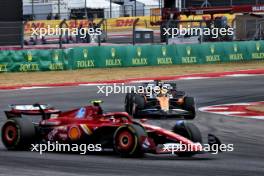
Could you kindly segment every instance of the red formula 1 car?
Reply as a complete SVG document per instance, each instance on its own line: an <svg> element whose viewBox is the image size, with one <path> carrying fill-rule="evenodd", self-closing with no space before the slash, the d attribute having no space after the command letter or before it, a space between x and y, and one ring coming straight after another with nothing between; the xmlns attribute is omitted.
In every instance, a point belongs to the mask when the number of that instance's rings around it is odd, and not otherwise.
<svg viewBox="0 0 264 176"><path fill-rule="evenodd" d="M199 129L193 124L182 121L178 121L171 131L155 126L147 124L142 119L140 123L135 121L126 112L121 112L103 113L102 109L99 102L93 102L93 105L91 105L68 111L62 112L47 105L33 104L35 105L11 105L11 110L5 111L7 119L2 128L2 141L6 148L10 150L16 150L29 149L31 144L35 144L51 142L70 143L101 144L102 148L112 148L117 153L123 156L141 156L145 153L151 153L160 154L173 152L179 156L191 156L198 153L203 153L202 138ZM177 146L181 144L188 145L187 149L174 151L172 144ZM219 140L214 136L210 135L209 145L219 144ZM42 116L40 122L32 122L33 118L30 120L26 116Z"/></svg>

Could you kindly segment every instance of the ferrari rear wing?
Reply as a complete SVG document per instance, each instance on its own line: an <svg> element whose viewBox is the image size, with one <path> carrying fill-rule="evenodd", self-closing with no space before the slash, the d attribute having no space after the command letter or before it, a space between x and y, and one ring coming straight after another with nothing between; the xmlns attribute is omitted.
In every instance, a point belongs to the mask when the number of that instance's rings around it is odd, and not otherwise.
<svg viewBox="0 0 264 176"><path fill-rule="evenodd" d="M61 112L61 111L54 108L49 105L41 104L35 103L37 104L29 105L13 104L9 106L10 108L10 110L5 111L6 116L9 120L11 118L15 118L20 117L21 119L23 115L34 116L42 116L42 120L49 119L52 114L60 114Z"/></svg>

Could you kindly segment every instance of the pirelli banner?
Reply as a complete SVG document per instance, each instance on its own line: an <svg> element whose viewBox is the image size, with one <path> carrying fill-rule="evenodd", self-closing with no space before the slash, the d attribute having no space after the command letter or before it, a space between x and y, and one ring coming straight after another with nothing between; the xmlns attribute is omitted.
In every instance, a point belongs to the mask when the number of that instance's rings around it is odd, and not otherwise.
<svg viewBox="0 0 264 176"><path fill-rule="evenodd" d="M124 67L151 66L181 64L206 64L215 63L238 62L257 60L264 60L264 41L247 41L245 42L227 42L179 45L151 45L129 46L108 46L78 47L69 49L43 50L32 50L10 51L0 51L0 72L21 72L44 71L74 70L78 69L97 68Z"/></svg>

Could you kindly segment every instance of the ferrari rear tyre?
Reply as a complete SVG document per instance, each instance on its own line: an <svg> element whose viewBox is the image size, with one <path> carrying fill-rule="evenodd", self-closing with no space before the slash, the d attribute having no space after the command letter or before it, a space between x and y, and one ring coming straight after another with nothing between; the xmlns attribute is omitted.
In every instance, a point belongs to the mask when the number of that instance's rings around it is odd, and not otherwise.
<svg viewBox="0 0 264 176"><path fill-rule="evenodd" d="M8 150L22 150L29 149L32 143L34 143L35 137L35 128L31 121L27 120L28 119L16 118L11 118L3 125L2 130L2 139L3 143Z"/></svg>
<svg viewBox="0 0 264 176"><path fill-rule="evenodd" d="M115 151L123 157L138 157L142 156L144 152L143 151L141 147L141 143L142 143L141 139L147 136L145 131L143 127L137 124L132 124L134 125L125 125L118 128L114 134L113 145Z"/></svg>

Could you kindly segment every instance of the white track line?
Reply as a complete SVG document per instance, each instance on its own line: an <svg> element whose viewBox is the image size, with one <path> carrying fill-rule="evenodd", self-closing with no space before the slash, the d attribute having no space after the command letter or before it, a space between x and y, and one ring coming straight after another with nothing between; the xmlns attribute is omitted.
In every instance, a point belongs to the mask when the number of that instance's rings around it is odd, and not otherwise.
<svg viewBox="0 0 264 176"><path fill-rule="evenodd" d="M21 87L20 90L27 90L40 89L44 89L51 88L53 87L41 87L35 86L33 87Z"/></svg>
<svg viewBox="0 0 264 176"><path fill-rule="evenodd" d="M184 77L182 78L177 79L180 80L197 80L206 79L215 78L213 77Z"/></svg>
<svg viewBox="0 0 264 176"><path fill-rule="evenodd" d="M225 75L225 77L245 77L254 76L258 76L255 74L231 74L229 75Z"/></svg>
<svg viewBox="0 0 264 176"><path fill-rule="evenodd" d="M209 77L207 76L196 76L184 77L180 78L172 79L172 81L181 80L194 80L209 79L213 79L227 77L238 77L255 76L263 76L264 74L231 74L227 75L220 75L216 77L216 76ZM9 89L12 90L25 90L42 89L49 88L60 87L64 87L62 86L34 86L32 87L23 87L15 89ZM113 83L89 83L85 84L77 84L72 86L91 86L106 85L115 84ZM148 82L152 82L155 80L151 80L145 79L147 80L136 80L125 82L128 83L141 83ZM4 91L2 90L0 90L0 91ZM119 84L118 82L117 84Z"/></svg>
<svg viewBox="0 0 264 176"><path fill-rule="evenodd" d="M223 115L234 117L238 117L245 118L255 119L264 120L264 116L260 115L261 116L246 116L244 115L248 112L232 111L223 111L229 107L222 107L225 106L246 106L253 105L260 102L253 102L249 103L240 103L226 104L216 105L204 107L199 108L199 111L207 113ZM212 111L215 110L223 110L222 112L216 111ZM238 116L241 115L244 114L243 116ZM259 101L262 102L264 101Z"/></svg>
<svg viewBox="0 0 264 176"><path fill-rule="evenodd" d="M213 112L207 111L207 112L216 114L227 115L234 115L241 114L245 114L245 112L232 111L218 112Z"/></svg>
<svg viewBox="0 0 264 176"><path fill-rule="evenodd" d="M198 109L201 111L205 111L212 110L225 110L229 108L227 107L203 107Z"/></svg>

